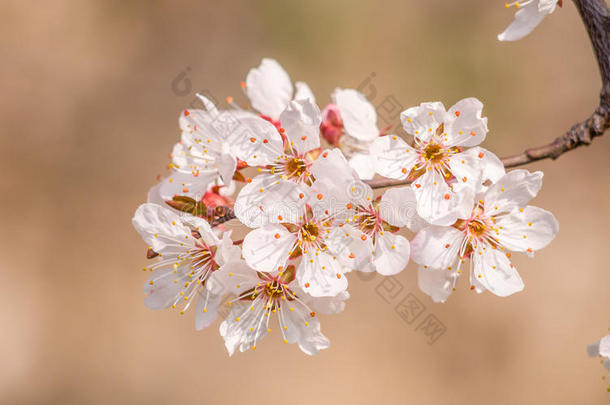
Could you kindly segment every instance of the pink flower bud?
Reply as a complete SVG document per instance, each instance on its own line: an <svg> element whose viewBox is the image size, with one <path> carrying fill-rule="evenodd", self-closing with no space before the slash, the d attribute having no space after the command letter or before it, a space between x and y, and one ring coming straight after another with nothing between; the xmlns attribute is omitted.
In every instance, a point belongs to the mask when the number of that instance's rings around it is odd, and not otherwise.
<svg viewBox="0 0 610 405"><path fill-rule="evenodd" d="M334 146L338 146L339 140L342 136L344 134L342 120L340 114L339 107L335 104L330 104L326 106L322 112L323 119L320 127L322 135L327 142Z"/></svg>

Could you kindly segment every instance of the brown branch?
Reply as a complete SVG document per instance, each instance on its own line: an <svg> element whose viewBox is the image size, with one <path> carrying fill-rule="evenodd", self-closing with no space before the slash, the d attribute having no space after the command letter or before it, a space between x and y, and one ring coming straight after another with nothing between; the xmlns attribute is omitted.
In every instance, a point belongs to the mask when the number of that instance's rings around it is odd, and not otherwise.
<svg viewBox="0 0 610 405"><path fill-rule="evenodd" d="M602 81L602 86L599 105L589 118L572 126L572 128L549 144L528 149L521 153L501 158L505 168L520 166L544 159L557 159L560 155L584 145L589 145L595 137L601 136L610 126L610 11L604 0L572 0L579 12L589 35L597 59ZM378 188L408 184L411 182L407 180L376 179L366 182L373 188Z"/></svg>

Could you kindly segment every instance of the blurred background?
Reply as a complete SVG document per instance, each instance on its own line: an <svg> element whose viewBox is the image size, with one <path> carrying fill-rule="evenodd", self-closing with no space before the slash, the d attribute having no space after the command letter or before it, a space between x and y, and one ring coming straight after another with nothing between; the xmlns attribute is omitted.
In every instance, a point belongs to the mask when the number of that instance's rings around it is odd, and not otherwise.
<svg viewBox="0 0 610 405"><path fill-rule="evenodd" d="M505 299L469 291L466 278L446 304L435 304L417 288L415 264L393 279L350 277L351 298L343 315L323 317L323 332L332 340L332 348L310 358L272 333L255 350L229 358L216 327L196 333L192 312L150 311L143 304L145 245L130 224L131 215L164 169L172 146L178 138L177 114L193 102L196 91L206 91L221 101L228 95L245 104L239 84L262 57L275 57L295 79L308 82L323 107L335 86L357 87L370 78L363 90L376 106L391 96L405 109L424 101L441 100L448 107L463 97L474 96L484 101L490 132L484 146L503 156L548 142L591 113L598 101L599 76L586 33L571 2L566 2L531 35L518 43L500 43L495 38L513 18L514 9L506 10L503 1L325 1L91 1L61 0L31 3L7 0L0 3L0 190L3 202L0 217L0 403L264 403L437 404L607 404L610 399L599 360L586 357L586 345L607 334L610 323L609 265L610 185L607 180L610 134L555 161L538 162L527 167L545 172L545 184L534 204L553 211L562 229L552 244L532 258L514 258L526 285L525 291ZM418 310L405 316L405 303L413 303ZM434 335L425 327L431 320L440 327Z"/></svg>

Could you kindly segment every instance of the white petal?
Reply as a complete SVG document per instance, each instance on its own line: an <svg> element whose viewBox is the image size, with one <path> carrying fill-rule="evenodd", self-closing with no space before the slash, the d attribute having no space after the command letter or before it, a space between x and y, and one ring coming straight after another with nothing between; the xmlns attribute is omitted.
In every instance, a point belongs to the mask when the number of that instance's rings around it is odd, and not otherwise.
<svg viewBox="0 0 610 405"><path fill-rule="evenodd" d="M610 359L610 335L608 335L603 338L600 341L599 347L599 351L600 355Z"/></svg>
<svg viewBox="0 0 610 405"><path fill-rule="evenodd" d="M372 260L373 258L373 247L371 238L362 239L363 232L346 223L344 226L333 229L327 242L326 242L330 252L337 257L343 267L352 270L366 272L370 272L375 271Z"/></svg>
<svg viewBox="0 0 610 405"><path fill-rule="evenodd" d="M524 289L524 284L513 264L511 263L506 254L498 249L492 249L489 245L484 248L481 246L472 253L471 261L473 259L473 277L483 285L488 290L494 294L502 297L511 295Z"/></svg>
<svg viewBox="0 0 610 405"><path fill-rule="evenodd" d="M447 143L452 146L474 146L480 144L485 138L488 131L487 124L487 118L481 117L483 105L477 98L467 98L460 101L450 108L448 112L450 123L449 128L445 125L445 130L447 133Z"/></svg>
<svg viewBox="0 0 610 405"><path fill-rule="evenodd" d="M406 227L415 233L424 227L426 223L417 213L417 200L414 192L409 186L404 187L397 187L386 190L382 197L379 207L380 217L391 225L401 227Z"/></svg>
<svg viewBox="0 0 610 405"><path fill-rule="evenodd" d="M509 25L505 31L498 35L498 40L503 41L516 41L526 36L534 30L536 26L540 24L544 17L549 13L546 9L540 10L538 5L538 1L532 1L524 6L520 7L515 14L515 20Z"/></svg>
<svg viewBox="0 0 610 405"><path fill-rule="evenodd" d="M316 103L315 97L311 89L305 82L297 81L295 84L296 89L294 97L294 100L308 100L312 103Z"/></svg>
<svg viewBox="0 0 610 405"><path fill-rule="evenodd" d="M199 296L196 306L195 325L197 330L201 330L207 327L214 322L218 314L218 308L223 297L221 294L214 294L206 288L204 288Z"/></svg>
<svg viewBox="0 0 610 405"><path fill-rule="evenodd" d="M458 276L456 271L453 271L445 269L437 269L420 265L418 269L418 285L421 291L430 296L434 302L445 302L450 295L451 295Z"/></svg>
<svg viewBox="0 0 610 405"><path fill-rule="evenodd" d="M540 208L532 206L527 206L522 209L515 209L510 214L499 217L495 225L497 229L497 235L494 235L498 240L502 246L512 251L525 251L530 252L539 250L545 247L553 240L559 229L559 226L553 214Z"/></svg>
<svg viewBox="0 0 610 405"><path fill-rule="evenodd" d="M411 187L415 194L417 199L417 209L418 215L430 223L436 225L452 225L458 218L462 218L468 215L471 211L473 207L473 200L474 194L472 190L457 183L450 187L445 181L442 175L434 170L430 170L412 182Z"/></svg>
<svg viewBox="0 0 610 405"><path fill-rule="evenodd" d="M147 308L154 310L159 310L171 307L174 303L183 298L180 294L183 288L185 276L183 270L177 275L173 274L174 269L159 270L155 271L153 275L143 286L143 290L147 295L144 301ZM151 286L150 282L154 282Z"/></svg>
<svg viewBox="0 0 610 405"><path fill-rule="evenodd" d="M224 265L213 273L208 279L205 284L206 288L213 294L223 296L228 294L232 294L238 296L255 286L260 280L257 272L242 260L234 260Z"/></svg>
<svg viewBox="0 0 610 405"><path fill-rule="evenodd" d="M470 156L472 161L473 160L478 163L477 167L481 174L480 177L480 183L475 188L475 192L484 191L489 187L482 185L487 182L495 183L506 174L504 166L500 159L492 152L486 149L476 146L461 153L458 155L465 156Z"/></svg>
<svg viewBox="0 0 610 405"><path fill-rule="evenodd" d="M224 183L229 184L232 180L236 168L237 162L236 158L230 153L228 149L228 145L225 144L226 148L223 152L219 157L217 161L217 166L219 174L221 179Z"/></svg>
<svg viewBox="0 0 610 405"><path fill-rule="evenodd" d="M293 89L290 77L277 61L272 59L264 58L259 66L250 70L246 79L246 93L253 107L264 115L276 120L292 98Z"/></svg>
<svg viewBox="0 0 610 405"><path fill-rule="evenodd" d="M313 163L310 169L311 172L316 179L319 179L327 177L339 182L350 182L359 178L351 167L339 148L324 150L320 155Z"/></svg>
<svg viewBox="0 0 610 405"><path fill-rule="evenodd" d="M266 334L268 328L266 324L269 318L264 316L265 305L263 300L259 299L252 302L237 302L232 305L232 309L228 317L224 320L220 326L220 333L224 340L229 355L233 355L236 349L238 349L243 352L255 346Z"/></svg>
<svg viewBox="0 0 610 405"><path fill-rule="evenodd" d="M374 254L374 264L377 272L385 276L395 275L403 270L409 262L410 252L410 246L408 240L402 236L385 231L382 235L378 235L375 241Z"/></svg>
<svg viewBox="0 0 610 405"><path fill-rule="evenodd" d="M275 175L263 174L256 177L244 187L240 191L235 202L234 211L237 218L245 225L252 228L263 226L269 223L287 222L295 223L301 213L306 200L307 187L299 185L289 180L284 180Z"/></svg>
<svg viewBox="0 0 610 405"><path fill-rule="evenodd" d="M300 287L291 285L291 289L296 292L297 296L306 304L317 313L328 314L336 314L342 312L346 305L345 301L350 298L350 294L346 290L333 297L312 297L300 290Z"/></svg>
<svg viewBox="0 0 610 405"><path fill-rule="evenodd" d="M146 243L156 252L162 254L168 250L175 251L177 248L170 246L176 244L177 241L188 243L182 250L187 251L192 244L187 242L192 241L190 228L184 226L179 216L171 210L152 203L146 203L139 206L134 215L132 222L134 227L138 232Z"/></svg>
<svg viewBox="0 0 610 405"><path fill-rule="evenodd" d="M285 328L284 335L288 343L297 343L302 351L307 354L312 355L318 354L320 350L328 348L330 344L329 340L321 333L319 321L316 316L310 316L307 309L303 306L296 304L291 307L283 304L280 308L281 314Z"/></svg>
<svg viewBox="0 0 610 405"><path fill-rule="evenodd" d="M376 172L383 176L394 179L405 179L417 161L417 155L413 149L402 139L394 135L388 135L386 136L378 137L371 146L371 154L375 155L376 163Z"/></svg>
<svg viewBox="0 0 610 405"><path fill-rule="evenodd" d="M244 239L242 251L245 261L252 267L260 271L267 272L277 271L279 267L284 267L296 242L296 237L283 226L278 224L271 224L249 232Z"/></svg>
<svg viewBox="0 0 610 405"><path fill-rule="evenodd" d="M492 215L503 212L509 212L518 207L523 207L533 198L537 195L542 185L543 173L539 171L532 173L526 170L519 169L509 172L488 188L483 197L484 204L486 212Z"/></svg>
<svg viewBox="0 0 610 405"><path fill-rule="evenodd" d="M349 164L357 173L359 178L363 180L370 180L374 177L376 172L375 163L375 157L368 153L354 153L349 160Z"/></svg>
<svg viewBox="0 0 610 405"><path fill-rule="evenodd" d="M277 160L279 156L283 154L283 141L275 126L266 120L250 114L251 115L240 115L237 127L227 139L227 141L231 147L231 152L237 157L252 166L262 166L271 164Z"/></svg>
<svg viewBox="0 0 610 405"><path fill-rule="evenodd" d="M285 110L281 114L280 119L282 126L285 130L285 133L289 140L291 145L299 155L303 155L308 152L320 147L319 129L321 121L321 114L318 106L308 100L296 100L290 102Z"/></svg>
<svg viewBox="0 0 610 405"><path fill-rule="evenodd" d="M171 175L161 180L160 184L158 186L158 192L161 200L166 201L170 200L175 196L185 196L200 200L205 194L210 185L218 178L218 174L209 172L190 173L173 172Z"/></svg>
<svg viewBox="0 0 610 405"><path fill-rule="evenodd" d="M423 141L427 141L431 135L435 134L437 129L440 125L448 120L448 115L443 104L440 102L426 102L417 107L413 107L406 110L401 113L401 120L403 127L407 133Z"/></svg>
<svg viewBox="0 0 610 405"><path fill-rule="evenodd" d="M457 229L452 227L430 226L420 230L411 242L412 258L415 262L429 267L445 269L455 264L458 259L462 243L465 237L463 233Z"/></svg>
<svg viewBox="0 0 610 405"><path fill-rule="evenodd" d="M336 88L331 96L335 104L338 106L345 131L351 136L362 141L370 141L379 136L379 131L377 127L377 115L374 107L366 98L363 94L353 89L344 89Z"/></svg>
<svg viewBox="0 0 610 405"><path fill-rule="evenodd" d="M347 278L343 273L342 267L336 256L323 252L308 251L302 258L301 262L297 270L297 279L301 288L313 297L330 296L334 296L346 290L348 285Z"/></svg>

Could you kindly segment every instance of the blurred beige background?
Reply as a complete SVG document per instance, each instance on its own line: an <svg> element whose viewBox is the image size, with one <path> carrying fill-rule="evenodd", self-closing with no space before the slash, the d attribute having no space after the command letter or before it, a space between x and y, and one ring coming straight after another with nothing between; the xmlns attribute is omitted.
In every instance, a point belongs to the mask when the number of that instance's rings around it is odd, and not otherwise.
<svg viewBox="0 0 610 405"><path fill-rule="evenodd" d="M333 347L312 359L271 333L256 350L228 358L216 326L200 333L194 330L193 313L155 312L144 308L142 288L145 246L129 223L133 212L164 167L178 134L177 114L193 100L195 91L206 90L220 100L230 95L243 104L239 83L263 56L278 58L295 80L307 80L323 105L335 86L355 87L374 72L375 104L392 94L405 108L423 101L442 100L448 106L468 95L483 100L491 131L484 145L502 156L547 142L590 114L597 102L599 76L586 34L573 5L569 1L525 40L511 44L499 43L495 37L514 17L501 1L321 1L92 1L60 0L48 2L3 1L0 7L0 164L1 168L0 397L1 403L162 403L427 404L607 404L610 400L599 361L586 357L585 346L607 333L610 322L610 186L607 180L610 135L554 161L539 162L527 168L545 171L545 185L535 204L555 212L562 228L556 240L533 260L521 256L515 260L526 283L526 291L506 299L469 292L466 279L446 304L434 304L417 289L414 264L395 279L404 287L393 299L379 295L381 278L365 281L350 277L351 298L344 314L323 318L323 328ZM425 312L410 325L399 317L394 307L410 292L425 305ZM431 313L446 326L446 333L431 346L417 324ZM172 80L185 71L192 87L185 95L172 90Z"/></svg>

